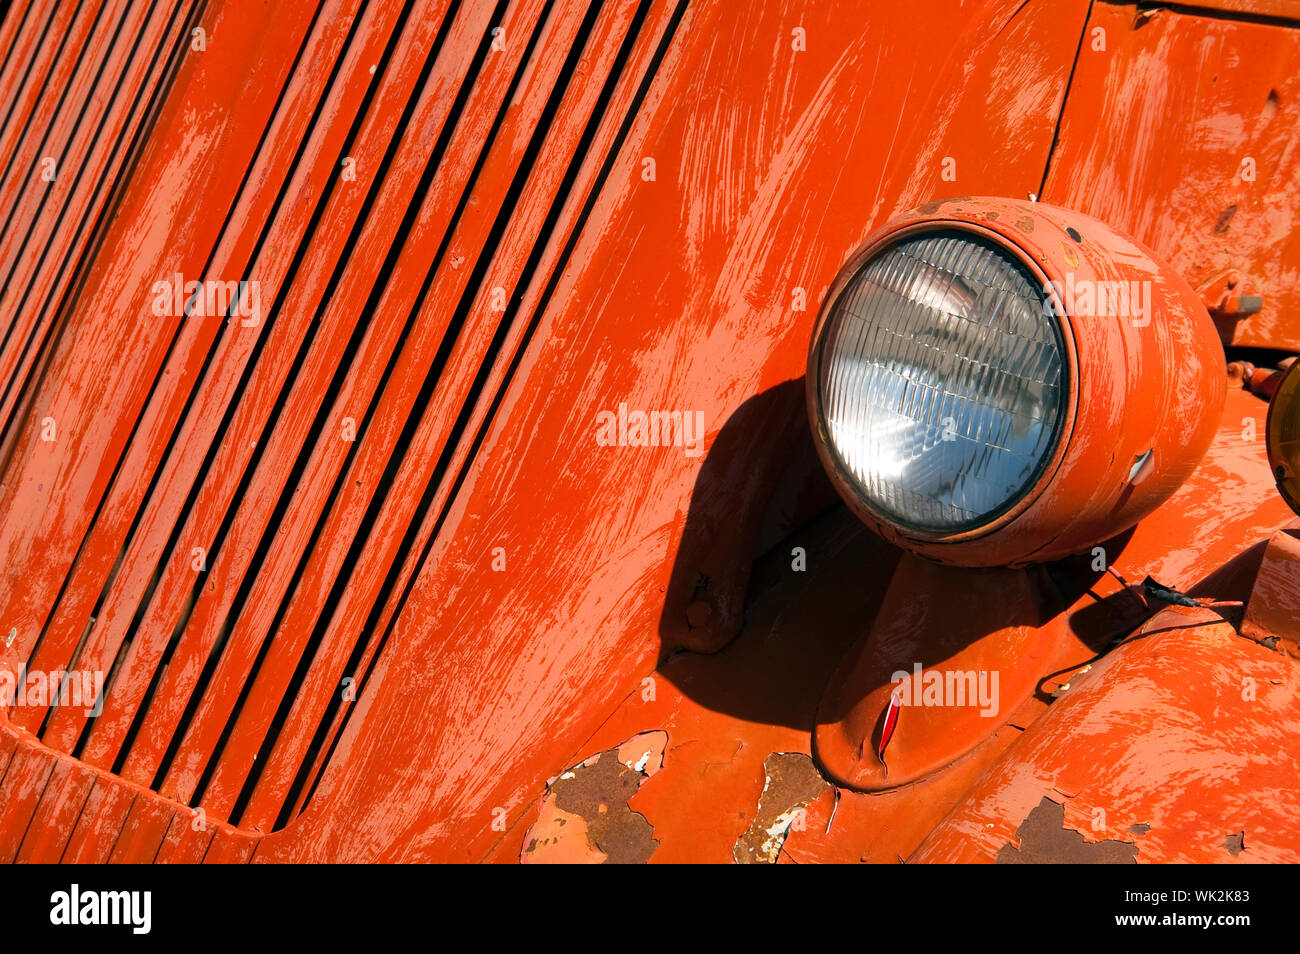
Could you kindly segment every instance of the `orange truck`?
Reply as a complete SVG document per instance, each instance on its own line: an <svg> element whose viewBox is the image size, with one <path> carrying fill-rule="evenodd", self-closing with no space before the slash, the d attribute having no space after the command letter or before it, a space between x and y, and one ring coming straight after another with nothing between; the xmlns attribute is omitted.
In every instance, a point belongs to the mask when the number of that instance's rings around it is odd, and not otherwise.
<svg viewBox="0 0 1300 954"><path fill-rule="evenodd" d="M1300 862L1300 370L1300 1L914 0L312 0L13 0L0 29L0 862Z"/></svg>

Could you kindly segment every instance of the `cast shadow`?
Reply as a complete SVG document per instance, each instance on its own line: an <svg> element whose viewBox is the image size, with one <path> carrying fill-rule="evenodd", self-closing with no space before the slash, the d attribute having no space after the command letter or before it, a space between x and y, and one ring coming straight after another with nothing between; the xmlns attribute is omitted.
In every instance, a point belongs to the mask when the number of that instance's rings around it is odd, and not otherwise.
<svg viewBox="0 0 1300 954"><path fill-rule="evenodd" d="M661 674L701 707L747 721L812 730L820 699L848 651L865 640L884 601L902 552L866 529L837 497L818 459L806 413L802 378L780 384L745 401L724 424L699 470L660 616ZM1014 600L987 619L996 625L1041 625L1083 596L1101 577L1087 554L1034 569L1033 599ZM1100 653L1121 625L1131 625L1131 593L1102 597L1078 620L1077 635ZM1003 569L947 570L945 578L973 592L994 591ZM940 665L957 648L951 639L928 654L922 645L918 660L927 668ZM957 645L977 640L989 631L973 616ZM1132 531L1104 545L1112 561L1124 550Z"/></svg>

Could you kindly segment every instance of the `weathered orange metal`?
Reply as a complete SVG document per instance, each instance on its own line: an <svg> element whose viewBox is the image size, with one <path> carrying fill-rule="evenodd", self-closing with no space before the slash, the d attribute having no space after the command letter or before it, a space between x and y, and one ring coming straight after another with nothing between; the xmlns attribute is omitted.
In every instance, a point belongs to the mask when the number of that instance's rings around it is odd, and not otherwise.
<svg viewBox="0 0 1300 954"><path fill-rule="evenodd" d="M1094 3L1081 43L1067 103L1040 198L1091 215L1144 243L1196 288L1219 288L1229 274L1238 278L1232 296L1258 296L1259 309L1216 314L1226 344L1300 350L1300 234L1291 224L1300 192L1300 155L1293 147L1300 96L1300 5L1293 0L1211 0L1166 8L1109 2Z"/></svg>
<svg viewBox="0 0 1300 954"><path fill-rule="evenodd" d="M650 730L668 732L661 768L630 797L630 806L648 820L659 843L651 862L727 861L752 822L769 776L764 761L771 752L810 754L813 734L820 759L824 734L842 727L820 721L817 708L873 639L872 629L889 626L881 601L908 593L901 582L891 598L900 554L840 507L794 533L756 567L750 619L744 635L717 655L679 654L663 664L649 682L634 688L613 715L567 763L571 766ZM917 848L1010 746L1080 687L1114 639L1128 635L1152 613L1136 596L1093 570L1091 556L1059 563L1031 585L1033 596L1000 613L1038 620L1036 641L1055 647L1055 655L1039 664L1041 683L1024 705L1002 706L994 719L975 719L988 734L964 755L906 785L866 792L841 785L809 802L774 846L778 862L895 863L916 858ZM1107 550L1108 564L1132 581L1150 574L1170 586L1204 597L1251 602L1264 541L1296 518L1275 494L1261 449L1262 429L1254 443L1243 440L1243 420L1262 428L1266 405L1243 390L1229 393L1217 434L1202 463L1172 499ZM1005 571L923 566L918 560L907 572L915 585L926 572L944 588L913 590L909 618L923 628L906 642L942 642L951 627L969 626L960 613L976 598L949 585L957 574L982 581ZM1247 830L1247 861L1255 845L1296 856L1294 825L1267 831L1228 812L1236 800L1220 799L1207 784L1198 788L1205 818ZM918 753L953 751L946 738L918 731L939 709L905 706L886 756L898 759L910 741ZM1147 843L1117 824L1094 830L1091 813L1070 817L1067 835L1089 842L1112 839L1140 845L1139 860L1147 860ZM1171 703L1152 718L1183 718L1176 706L1188 696L1175 639L1162 652ZM499 861L518 860L540 807L534 804L491 857ZM1116 742L1161 730L1142 710L1112 726ZM1198 770L1189 753L1160 751L1161 771ZM798 545L818 563L801 573L791 566L790 550ZM1232 745L1211 751L1216 735L1200 755L1235 765ZM1296 783L1279 775L1276 798L1295 799ZM1231 861L1220 834L1206 858ZM1232 731L1253 734L1256 722L1247 710ZM911 669L913 647L903 644L895 668ZM1074 750L1082 772L1091 770L1086 745ZM1049 778L1037 795L1061 799ZM1007 820L1014 831L1023 816Z"/></svg>
<svg viewBox="0 0 1300 954"><path fill-rule="evenodd" d="M1014 711L1036 695L1042 675L1071 643L1052 585L1035 569L945 567L905 553L894 573L880 610L856 658L846 655L819 704L814 742L816 758L836 782L863 791L878 791L907 785L944 769L990 739ZM906 692L895 730L883 755L876 755L881 719L895 691Z"/></svg>
<svg viewBox="0 0 1300 954"><path fill-rule="evenodd" d="M1015 832L1023 804L999 792L1039 724L1086 725L1095 690L1071 675L1133 626L1134 593L1064 560L1015 576L1020 644L1042 649L1041 671L1006 676L1018 689L1062 671L960 746L925 738L905 709L885 755L910 785L866 795L819 777L811 746L826 697L852 711L850 665L906 584L963 575L924 567L867 531L834 500L809 441L800 388L816 306L844 261L900 212L934 199L1030 195L1079 211L1143 242L1198 289L1236 268L1259 313L1220 327L1226 340L1297 349L1294 94L1298 18L1284 0L1222 0L1216 14L1081 0L732 4L717 0L55 3L16 0L0 22L0 673L22 673L26 696L0 716L0 861L895 860L980 855L991 839L958 844L944 819L973 817L967 793L993 791L1007 810L996 832ZM1246 601L1272 534L1295 520L1276 493L1263 451L1263 401L1242 389L1230 392L1200 466L1168 500L1107 551L1125 578ZM1241 796L1197 786L1198 808L1127 773L1115 824L1151 814L1138 857L1216 857L1203 825L1237 826ZM1129 724L1172 715L1200 720L1220 701L1204 686L1151 700L1129 661L1153 681L1154 661L1137 655L1157 635L1123 643L1098 686ZM597 419L620 410L677 412L704 425L679 443L597 442ZM1205 677L1211 650L1291 679L1295 660L1221 628L1186 664ZM1233 742L1264 760L1292 730L1285 694L1276 697L1279 720L1242 708ZM103 711L50 696L46 673L102 673ZM1291 829L1248 833L1243 857L1300 857ZM1293 797L1286 755L1233 776ZM911 591L944 639L942 605L950 594ZM1166 668L1181 672L1183 639L1159 643ZM1161 751L1172 771L1197 769L1192 752ZM1165 401L1169 380L1148 380L1142 408ZM1115 759L1136 734L1117 730L1101 751ZM1233 180L1244 152L1256 157L1257 179ZM1163 96L1171 78L1196 83L1196 96ZM1092 763L1087 746L1063 745L1054 757Z"/></svg>
<svg viewBox="0 0 1300 954"><path fill-rule="evenodd" d="M1150 862L1295 862L1296 846L1293 810L1300 750L1290 743L1300 729L1300 706L1293 660L1238 636L1231 624L1214 611L1169 606L1072 684L1070 691L1010 747L911 856L917 862L1144 860ZM1177 659L1177 679L1169 672L1172 659ZM1107 858L1116 848L1128 857Z"/></svg>

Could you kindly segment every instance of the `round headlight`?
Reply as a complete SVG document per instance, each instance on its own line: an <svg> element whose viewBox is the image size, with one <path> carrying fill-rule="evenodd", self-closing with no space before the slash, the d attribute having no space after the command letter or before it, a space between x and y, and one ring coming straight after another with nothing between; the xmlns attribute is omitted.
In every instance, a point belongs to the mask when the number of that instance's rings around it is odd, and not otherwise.
<svg viewBox="0 0 1300 954"><path fill-rule="evenodd" d="M809 411L819 453L836 488L859 517L892 542L940 561L965 565L1013 565L1050 560L1094 546L1126 530L1168 498L1198 464L1219 427L1226 387L1223 351L1205 306L1181 276L1131 239L1089 216L1041 203L991 198L959 198L911 210L873 235L832 284L813 332L806 381Z"/></svg>
<svg viewBox="0 0 1300 954"><path fill-rule="evenodd" d="M1068 388L1064 341L1049 298L1025 264L988 239L949 228L904 235L880 248L850 276L828 315L819 362L816 398L835 462L850 476L867 506L901 527L927 532L953 533L982 526L1014 506L1042 473L1061 434Z"/></svg>

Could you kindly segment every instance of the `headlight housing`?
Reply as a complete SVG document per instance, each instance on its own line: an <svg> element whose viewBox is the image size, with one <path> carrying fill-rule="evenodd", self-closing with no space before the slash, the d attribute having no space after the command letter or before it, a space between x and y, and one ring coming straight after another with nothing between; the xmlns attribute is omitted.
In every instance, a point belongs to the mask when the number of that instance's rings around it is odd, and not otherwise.
<svg viewBox="0 0 1300 954"><path fill-rule="evenodd" d="M968 565L1010 565L1053 559L1094 545L1124 531L1169 496L1198 463L1218 426L1226 388L1222 347L1204 306L1184 280L1142 247L1092 218L1046 205L1006 199L953 199L914 210L877 232L843 270L825 300L811 343L807 379L809 412L822 460L841 494L862 519L892 541L942 561Z"/></svg>

